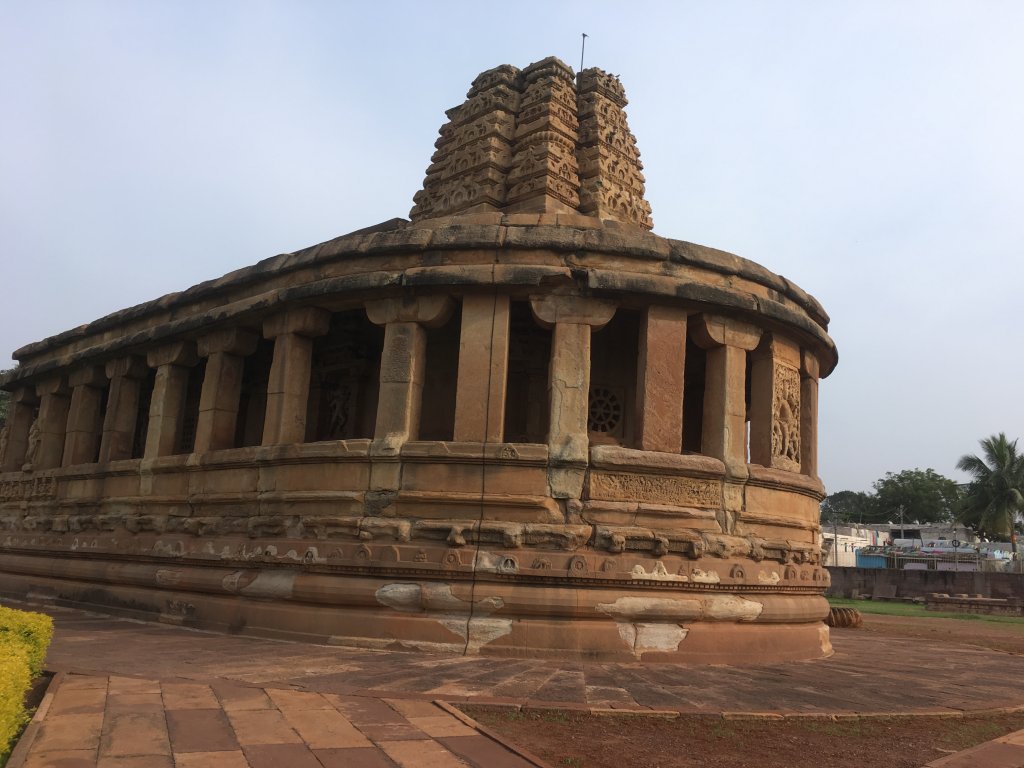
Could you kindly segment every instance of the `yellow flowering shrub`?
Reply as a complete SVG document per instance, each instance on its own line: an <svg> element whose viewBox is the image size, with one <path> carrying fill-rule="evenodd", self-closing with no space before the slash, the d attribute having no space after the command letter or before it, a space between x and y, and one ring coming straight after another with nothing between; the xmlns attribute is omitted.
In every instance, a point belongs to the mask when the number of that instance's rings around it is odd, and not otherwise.
<svg viewBox="0 0 1024 768"><path fill-rule="evenodd" d="M0 606L0 765L3 765L16 737L28 719L24 704L25 696L34 678L42 672L43 664L53 631L52 619L45 615L20 611Z"/></svg>

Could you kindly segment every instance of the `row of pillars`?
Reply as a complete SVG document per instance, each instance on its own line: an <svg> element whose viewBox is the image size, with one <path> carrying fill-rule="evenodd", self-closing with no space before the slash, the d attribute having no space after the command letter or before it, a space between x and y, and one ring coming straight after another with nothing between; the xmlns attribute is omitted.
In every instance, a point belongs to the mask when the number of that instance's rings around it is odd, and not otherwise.
<svg viewBox="0 0 1024 768"><path fill-rule="evenodd" d="M815 358L787 340L737 320L710 315L690 315L683 309L653 305L644 313L640 335L636 409L639 449L672 453L681 452L685 353L688 334L707 351L701 453L721 459L733 475L745 474L747 453L745 381L748 352L753 352L750 442L750 461L816 475L817 364ZM142 356L130 356L75 370L13 392L2 471L19 471L28 459L35 470L131 458L143 380L155 369L144 457L153 458L174 454L179 444L190 368L206 359L193 451L198 453L234 447L245 356L254 353L259 337L253 329L220 330L197 339L162 345ZM571 295L549 295L530 302L537 322L553 331L549 386L549 446L552 465L587 464L591 334L611 321L616 308L613 303ZM455 303L446 295L368 301L365 309L371 322L385 327L373 450L374 455L395 455L406 441L417 440L424 383L427 329L441 325L450 317ZM454 432L454 441L493 443L503 441L510 324L510 297L492 294L463 297ZM301 443L305 437L314 338L328 333L331 313L315 306L290 309L264 320L261 335L274 341L262 445ZM799 375L799 462L780 463L772 449L780 366ZM102 414L103 392L108 404Z"/></svg>

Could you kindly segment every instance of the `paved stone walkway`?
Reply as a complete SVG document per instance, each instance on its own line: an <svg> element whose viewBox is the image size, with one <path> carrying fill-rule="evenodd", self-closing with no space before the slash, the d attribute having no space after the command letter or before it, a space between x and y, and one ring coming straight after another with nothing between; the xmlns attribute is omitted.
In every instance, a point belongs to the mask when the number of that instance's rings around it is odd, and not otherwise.
<svg viewBox="0 0 1024 768"><path fill-rule="evenodd" d="M579 663L546 660L448 656L363 650L213 634L164 625L142 623L66 609L52 609L58 631L47 658L49 669L104 675L114 673L151 679L206 682L216 677L265 687L292 688L322 693L383 698L487 702L538 707L656 709L691 713L728 712L832 713L952 713L1024 706L1024 656L947 643L881 638L855 630L833 630L834 655L831 659L761 666L693 666L661 664Z"/></svg>
<svg viewBox="0 0 1024 768"><path fill-rule="evenodd" d="M474 722L441 705L419 700L394 700L312 693L288 689L251 687L216 679L209 684L163 681L133 677L66 674L58 675L24 756L23 768L302 768L463 768L470 766L525 768L537 765L480 732Z"/></svg>
<svg viewBox="0 0 1024 768"><path fill-rule="evenodd" d="M349 649L207 633L59 608L47 608L58 628L46 664L59 675L32 728L29 749L16 754L26 768L197 768L201 766L290 766L315 768L381 766L520 768L543 763L501 741L442 701L599 710L613 709L794 716L876 714L954 714L1024 708L1024 656L965 646L877 637L851 629L832 632L836 653L831 659L761 667L583 663L426 655ZM948 768L972 765L1024 766L1024 758L1003 756L1024 753L1024 740L1019 733L974 749L995 750L972 762L957 762L968 751L934 764ZM921 659L942 660L922 666Z"/></svg>

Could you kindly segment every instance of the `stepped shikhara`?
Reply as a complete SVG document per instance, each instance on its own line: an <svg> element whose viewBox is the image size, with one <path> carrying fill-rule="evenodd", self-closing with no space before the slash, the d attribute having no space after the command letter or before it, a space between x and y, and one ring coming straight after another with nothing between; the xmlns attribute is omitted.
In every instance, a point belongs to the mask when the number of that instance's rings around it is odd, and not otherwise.
<svg viewBox="0 0 1024 768"><path fill-rule="evenodd" d="M12 395L0 442L0 594L65 603L189 626L386 649L630 661L751 662L820 657L830 652L818 506L824 492L817 470L817 386L838 362L822 306L793 282L739 256L653 234L638 152L623 111L627 101L618 79L596 68L574 73L555 58L520 69L503 65L478 76L464 104L450 111L410 220L395 219L274 258L20 348L19 367L2 384Z"/></svg>
<svg viewBox="0 0 1024 768"><path fill-rule="evenodd" d="M464 104L448 111L449 122L443 125L422 190L415 196L411 219L415 221L452 215L488 212L523 213L576 213L652 229L651 209L644 197L644 180L637 143L627 124L625 91L617 77L595 68L583 70L575 78L571 69L556 58L548 58L522 70L506 65L483 72L473 82Z"/></svg>

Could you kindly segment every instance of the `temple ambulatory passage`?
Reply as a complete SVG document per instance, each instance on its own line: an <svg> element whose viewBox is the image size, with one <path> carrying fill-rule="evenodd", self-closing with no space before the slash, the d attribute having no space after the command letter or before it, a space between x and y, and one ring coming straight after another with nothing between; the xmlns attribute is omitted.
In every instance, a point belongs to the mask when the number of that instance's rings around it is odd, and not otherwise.
<svg viewBox="0 0 1024 768"><path fill-rule="evenodd" d="M738 256L654 234L637 145L627 123L622 83L600 69L573 70L553 57L520 69L505 64L476 77L463 104L449 110L412 214L272 259L18 349L18 367L2 385L12 395L0 439L0 593L202 628L376 648L516 656L728 663L811 658L830 654L824 593L830 578L820 559L817 459L817 384L838 361L822 306L792 282Z"/></svg>

